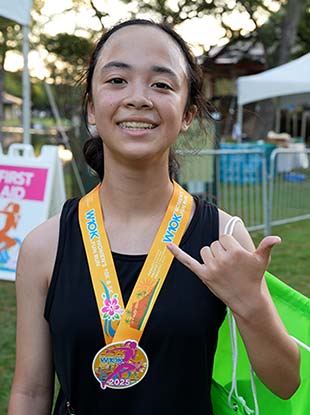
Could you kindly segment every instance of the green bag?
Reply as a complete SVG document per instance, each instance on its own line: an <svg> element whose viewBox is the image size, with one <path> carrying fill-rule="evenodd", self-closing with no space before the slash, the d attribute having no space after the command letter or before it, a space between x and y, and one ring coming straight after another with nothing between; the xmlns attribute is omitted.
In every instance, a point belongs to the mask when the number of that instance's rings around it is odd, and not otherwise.
<svg viewBox="0 0 310 415"><path fill-rule="evenodd" d="M213 409L213 415L248 415L244 407L240 401L234 397L232 397L231 406L228 405L228 400L229 390L215 381L213 379L211 387L211 394Z"/></svg>
<svg viewBox="0 0 310 415"><path fill-rule="evenodd" d="M310 348L305 345L310 345L310 299L285 284L266 271L266 280L274 302L289 334L302 343L300 348L301 356L301 384L297 392L288 400L282 400L267 389L254 374L259 415L310 415ZM246 351L238 332L237 334L238 354L237 377L237 394L234 392L229 406L228 398L232 383L232 350L227 317L220 330L217 350L215 358L211 393L214 415L228 415L249 414L258 415L258 410L255 411L255 404L250 375L250 366Z"/></svg>

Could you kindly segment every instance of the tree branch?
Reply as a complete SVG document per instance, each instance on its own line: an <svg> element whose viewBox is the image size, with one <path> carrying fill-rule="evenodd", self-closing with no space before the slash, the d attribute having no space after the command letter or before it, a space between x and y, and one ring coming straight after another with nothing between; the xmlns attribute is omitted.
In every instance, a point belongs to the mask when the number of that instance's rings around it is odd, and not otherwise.
<svg viewBox="0 0 310 415"><path fill-rule="evenodd" d="M254 14L256 10L253 10L250 6L247 1L240 1L241 4L249 15L251 20L252 20L255 26L255 31L258 27L257 20L255 19Z"/></svg>
<svg viewBox="0 0 310 415"><path fill-rule="evenodd" d="M94 11L96 16L99 20L100 23L103 30L105 29L105 27L102 21L102 18L107 16L110 14L103 12L99 11L99 10L95 5L93 0L90 0L90 5L91 7Z"/></svg>

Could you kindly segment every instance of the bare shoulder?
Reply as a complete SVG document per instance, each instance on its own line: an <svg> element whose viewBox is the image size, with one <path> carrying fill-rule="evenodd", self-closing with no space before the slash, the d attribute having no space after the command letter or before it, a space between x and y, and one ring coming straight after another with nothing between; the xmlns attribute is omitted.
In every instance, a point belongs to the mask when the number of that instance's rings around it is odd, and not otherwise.
<svg viewBox="0 0 310 415"><path fill-rule="evenodd" d="M54 266L58 244L60 215L56 215L33 229L26 237L23 242L20 250L17 268L17 282L23 283L22 279L27 277L28 282L42 284L42 287L48 288Z"/></svg>
<svg viewBox="0 0 310 415"><path fill-rule="evenodd" d="M17 320L16 343L16 361L14 379L12 387L9 414L17 413L16 408L29 407L33 405L41 409L35 411L25 409L25 413L50 413L54 380L52 358L51 337L48 323L45 319L44 314L49 283L54 266L58 241L59 215L48 220L31 231L24 240L21 247L18 260L16 276Z"/></svg>
<svg viewBox="0 0 310 415"><path fill-rule="evenodd" d="M233 234L234 238L239 242L241 246L250 251L253 251L255 248L254 244L250 235L245 226L239 222L237 222L234 229ZM224 211L219 209L219 235L222 235L224 232L225 226L232 216Z"/></svg>

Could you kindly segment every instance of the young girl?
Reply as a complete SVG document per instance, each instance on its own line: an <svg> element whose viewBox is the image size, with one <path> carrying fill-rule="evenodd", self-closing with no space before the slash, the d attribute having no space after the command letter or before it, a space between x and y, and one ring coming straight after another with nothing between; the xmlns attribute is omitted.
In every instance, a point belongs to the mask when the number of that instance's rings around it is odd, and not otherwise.
<svg viewBox="0 0 310 415"><path fill-rule="evenodd" d="M199 68L184 41L169 27L142 20L132 20L118 25L103 35L93 52L86 78L85 109L88 124L95 126L99 135L86 142L85 153L87 161L100 177L101 184L84 198L69 200L65 205L60 217L53 217L30 233L24 242L20 254L17 275L17 341L16 368L9 406L9 415L42 415L51 413L55 370L61 386L54 414L61 415L72 413L79 415L104 414L212 414L210 395L213 360L216 347L218 330L224 318L226 304L232 310L255 372L272 391L285 399L294 393L299 383L299 353L282 324L272 303L263 275L268 264L272 247L279 242L279 237L267 237L255 248L245 228L238 223L233 236L222 235L230 216L209 203L194 199L172 180L174 159L170 149L180 133L189 128L195 116L202 120L205 114L206 104L202 94L202 80Z"/></svg>

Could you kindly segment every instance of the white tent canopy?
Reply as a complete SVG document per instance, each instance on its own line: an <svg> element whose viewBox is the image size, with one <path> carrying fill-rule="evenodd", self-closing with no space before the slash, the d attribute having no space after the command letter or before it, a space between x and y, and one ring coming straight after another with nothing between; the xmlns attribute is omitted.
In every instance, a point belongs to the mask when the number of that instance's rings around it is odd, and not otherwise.
<svg viewBox="0 0 310 415"><path fill-rule="evenodd" d="M291 95L310 93L310 53L309 53L295 60L285 64L258 74L254 75L240 77L237 79L238 101L238 105L242 106L248 103L254 102L270 98Z"/></svg>
<svg viewBox="0 0 310 415"><path fill-rule="evenodd" d="M238 119L238 127L239 133L238 140L241 140L242 135L243 113L243 106L246 104L271 98L276 98L280 107L289 103L293 104L299 102L299 104L309 103L310 85L310 53L309 53L295 60L285 64L258 74L254 75L239 77L237 81Z"/></svg>
<svg viewBox="0 0 310 415"><path fill-rule="evenodd" d="M3 16L7 18L15 21L23 25L29 25L30 21L30 11L32 4L32 0L0 0L0 16Z"/></svg>

